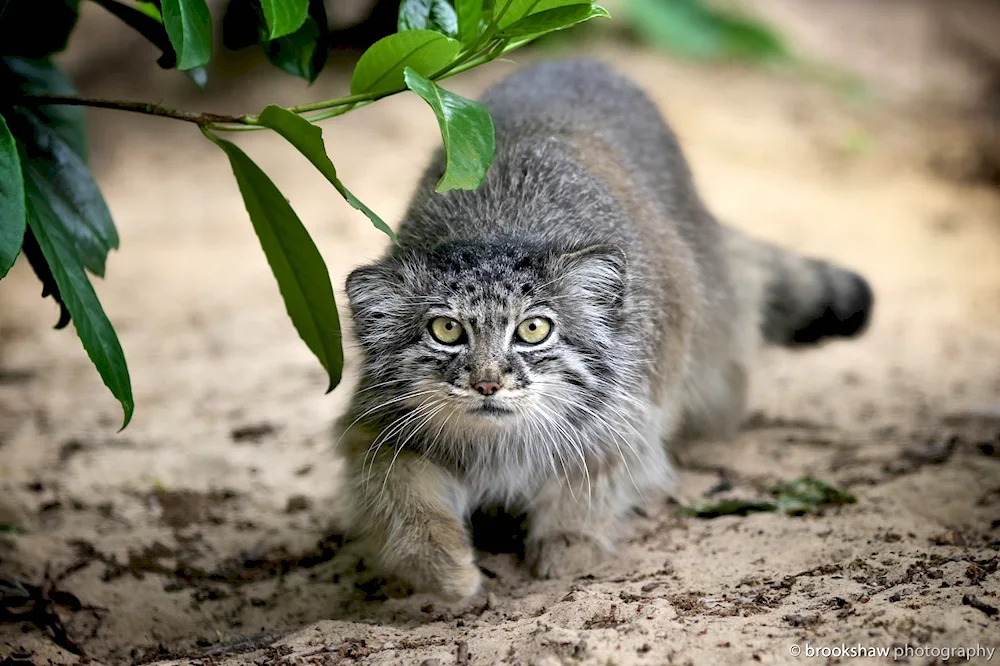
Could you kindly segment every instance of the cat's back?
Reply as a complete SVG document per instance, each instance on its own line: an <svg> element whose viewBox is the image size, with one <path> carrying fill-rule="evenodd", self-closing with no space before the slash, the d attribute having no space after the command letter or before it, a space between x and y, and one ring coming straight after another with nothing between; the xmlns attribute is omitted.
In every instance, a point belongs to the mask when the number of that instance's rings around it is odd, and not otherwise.
<svg viewBox="0 0 1000 666"><path fill-rule="evenodd" d="M500 139L513 138L537 132L556 133L586 129L613 136L620 141L631 145L631 135L645 135L647 139L660 137L664 130L663 123L655 107L640 88L606 64L591 60L560 60L528 65L488 88L480 100L489 109Z"/></svg>
<svg viewBox="0 0 1000 666"><path fill-rule="evenodd" d="M662 229L664 219L685 220L698 205L690 176L676 140L654 104L636 84L604 63L588 60L564 60L529 65L490 87L480 99L490 112L496 131L496 154L483 186L473 191L433 192L446 164L442 152L436 154L412 203L400 240L406 245L511 236L569 245L611 241L634 247L649 243Z"/></svg>

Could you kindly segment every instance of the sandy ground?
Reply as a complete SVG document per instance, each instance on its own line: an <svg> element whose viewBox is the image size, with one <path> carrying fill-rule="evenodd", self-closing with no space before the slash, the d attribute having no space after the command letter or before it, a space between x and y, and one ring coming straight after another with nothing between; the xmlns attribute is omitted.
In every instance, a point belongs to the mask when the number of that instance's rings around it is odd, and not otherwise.
<svg viewBox="0 0 1000 666"><path fill-rule="evenodd" d="M754 379L753 418L733 441L699 444L677 452L684 499L698 496L725 478L738 496L759 495L771 482L812 474L850 489L858 503L802 519L770 514L703 520L678 516L676 503L656 502L632 522L618 556L591 574L574 580L534 581L510 553L482 553L481 564L494 574L483 596L460 608L419 597L387 598L338 537L338 471L328 430L351 389L352 375L332 395L324 395L324 375L290 326L223 156L190 127L155 119L95 113L95 164L123 240L98 290L129 358L137 407L132 425L119 435L120 415L70 330L52 331L56 312L23 262L0 285L0 493L18 531L0 536L0 575L43 585L68 635L94 663L271 664L772 664L828 661L790 654L790 647L1000 647L998 551L1000 534L1000 198L995 191L943 179L926 165L930 132L886 106L859 103L795 79L761 72L681 66L651 54L606 50L601 55L643 83L677 127L707 201L723 219L771 239L854 266L870 278L878 298L877 315L865 339L802 353L768 352ZM345 181L387 219L398 220L425 157L438 140L433 116L415 97L401 95L326 125L327 143ZM239 140L275 179L310 228L339 286L350 268L380 252L385 239L344 203L298 154L273 137L254 135ZM0 663L79 663L35 623L0 623ZM271 82L242 91L241 109L347 88L344 73L331 72L308 94L296 82ZM453 89L471 95L515 66L501 63L453 82ZM186 104L216 109L229 103L222 98ZM891 659L842 659L836 663L884 663ZM933 657L909 656L908 663L938 663Z"/></svg>

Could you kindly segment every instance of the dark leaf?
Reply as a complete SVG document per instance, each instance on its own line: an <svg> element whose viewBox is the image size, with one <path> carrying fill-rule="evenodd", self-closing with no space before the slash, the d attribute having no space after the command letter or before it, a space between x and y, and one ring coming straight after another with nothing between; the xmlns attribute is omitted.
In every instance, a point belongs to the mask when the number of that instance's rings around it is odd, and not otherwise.
<svg viewBox="0 0 1000 666"><path fill-rule="evenodd" d="M45 259L41 252L29 226L25 231L22 253L28 261L43 287L41 294L43 298L49 296L58 304L60 311L59 318L54 328L61 329L70 324L70 314L63 301L58 287Z"/></svg>
<svg viewBox="0 0 1000 666"><path fill-rule="evenodd" d="M177 55L176 69L187 70L203 66L210 60L212 45L212 17L204 0L162 0L161 8L164 24L171 43Z"/></svg>
<svg viewBox="0 0 1000 666"><path fill-rule="evenodd" d="M67 78L49 59L37 60L30 60L19 58L3 58L0 64L0 90L14 90L21 94L36 95L74 95L76 91ZM85 163L88 156L83 107L69 105L45 105L31 108L31 112L60 136Z"/></svg>
<svg viewBox="0 0 1000 666"><path fill-rule="evenodd" d="M260 114L259 121L281 135L300 151L327 179L346 200L355 208L363 212L371 221L375 227L388 235L391 239L395 240L395 235L389 226L350 192L338 178L334 165L327 154L321 129L307 120L278 106L270 105Z"/></svg>
<svg viewBox="0 0 1000 666"><path fill-rule="evenodd" d="M137 3L133 6L114 0L93 0L98 4L132 28L141 34L144 38L162 51L162 55L157 61L160 66L166 69L171 69L176 65L177 57L169 38L158 9L153 3ZM150 14L155 11L155 15Z"/></svg>
<svg viewBox="0 0 1000 666"><path fill-rule="evenodd" d="M399 7L398 32L417 29L424 29L437 31L449 37L456 37L458 33L458 21L455 9L448 0L403 0Z"/></svg>
<svg viewBox="0 0 1000 666"><path fill-rule="evenodd" d="M407 66L405 73L405 81L408 87L422 97L431 107L437 117L446 153L446 169L436 188L439 193L453 189L476 189L485 178L495 152L495 137L493 121L484 105L447 91Z"/></svg>
<svg viewBox="0 0 1000 666"><path fill-rule="evenodd" d="M317 24L312 18L308 18L301 28L291 35L261 44L271 62L286 72L312 83L325 63L325 58L322 58L320 66L316 66L318 54L322 54L319 40L321 32Z"/></svg>
<svg viewBox="0 0 1000 666"><path fill-rule="evenodd" d="M277 282L289 315L299 334L327 371L330 380L329 391L338 385L342 376L343 360L339 319L329 274L321 255L301 222L285 198L272 182L246 154L231 142L209 135L211 139L225 151L228 156L253 225Z"/></svg>
<svg viewBox="0 0 1000 666"><path fill-rule="evenodd" d="M352 75L350 89L352 94L372 93L381 94L405 89L404 70L407 66L422 76L431 76L451 63L459 51L459 43L437 32L429 30L410 30L388 36L375 43L360 58Z"/></svg>
<svg viewBox="0 0 1000 666"><path fill-rule="evenodd" d="M103 277L108 251L118 248L119 238L109 211L99 190L86 165L58 134L31 113L19 109L10 120L11 129L20 144L22 168L26 183L31 182L35 190L46 198L48 208L61 220L67 238L72 241L80 262L94 274Z"/></svg>
<svg viewBox="0 0 1000 666"><path fill-rule="evenodd" d="M33 179L26 179L25 184L29 226L59 290L60 297L68 310L78 334L88 355L100 374L105 384L122 405L124 412L123 429L132 417L134 405L128 371L124 355L112 325L106 316L87 276L75 244L60 215L51 206L47 194L36 189Z"/></svg>
<svg viewBox="0 0 1000 666"><path fill-rule="evenodd" d="M266 33L261 29L262 11L259 5L252 0L229 0L226 6L222 24L222 43L225 49L236 51L258 44Z"/></svg>
<svg viewBox="0 0 1000 666"><path fill-rule="evenodd" d="M299 29L305 21L308 14L309 0L260 0L269 32L268 37L273 40L292 33Z"/></svg>
<svg viewBox="0 0 1000 666"><path fill-rule="evenodd" d="M314 0L310 4L310 11L304 23L293 33L274 40L268 40L265 26L260 22L260 43L270 61L286 72L304 79L310 83L315 80L325 65L329 54L328 35L329 37L328 21L322 0Z"/></svg>
<svg viewBox="0 0 1000 666"><path fill-rule="evenodd" d="M78 19L79 0L0 0L0 56L17 56L33 59L41 59L65 49L69 37Z"/></svg>
<svg viewBox="0 0 1000 666"><path fill-rule="evenodd" d="M177 55L169 38L157 3L135 0L134 5L127 5L117 0L92 0L105 8L139 33L151 43L163 52L156 62L162 69L174 69L177 64ZM203 66L182 70L194 84L203 89L207 83L207 72Z"/></svg>
<svg viewBox="0 0 1000 666"><path fill-rule="evenodd" d="M583 3L554 8L530 15L508 26L501 31L500 36L507 39L518 39L526 37L534 37L570 27L596 17L610 18L610 14L602 7L588 3Z"/></svg>
<svg viewBox="0 0 1000 666"><path fill-rule="evenodd" d="M0 278L4 277L13 265L20 251L24 236L26 215L23 178L17 148L4 118L0 114Z"/></svg>

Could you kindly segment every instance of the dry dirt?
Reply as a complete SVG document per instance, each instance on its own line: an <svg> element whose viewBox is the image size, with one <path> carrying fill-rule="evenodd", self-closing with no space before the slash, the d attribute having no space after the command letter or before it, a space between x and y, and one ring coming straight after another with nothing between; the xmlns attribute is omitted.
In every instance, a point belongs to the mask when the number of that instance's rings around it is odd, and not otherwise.
<svg viewBox="0 0 1000 666"><path fill-rule="evenodd" d="M678 129L708 204L724 219L769 239L854 266L869 277L878 296L877 315L865 339L801 353L768 352L757 370L749 426L732 441L699 444L678 452L683 502L727 480L736 495L758 495L772 481L812 474L851 490L858 503L806 518L764 514L706 520L678 516L676 503L656 502L632 522L619 554L592 574L574 580L532 581L513 554L482 554L481 564L494 574L483 597L457 609L421 597L387 599L338 537L338 462L332 454L328 427L349 393L353 378L324 396L324 375L290 326L223 156L191 127L155 119L94 113L95 166L123 238L98 289L128 355L137 407L132 425L119 435L120 410L103 387L71 330L50 330L58 315L23 262L0 285L0 496L16 532L0 536L0 576L36 584L33 622L0 622L0 664L80 663L64 646L74 643L95 663L262 664L711 664L827 662L790 655L790 646L1000 647L1000 573L1000 195L979 186L944 180L926 166L928 131L887 106L853 101L792 77L743 70L684 67L652 54L606 49L600 53L647 87ZM330 123L324 131L344 181L387 219L398 220L424 159L438 140L433 116L414 97L401 95ZM254 135L239 140L275 179L314 234L339 287L347 270L381 251L385 238L345 204L299 155L273 137ZM256 109L273 100L296 100L346 88L345 74L333 71L313 89L271 79L240 91L239 108ZM500 63L454 82L454 89L472 95L515 65ZM233 107L231 98L189 99L186 106ZM884 663L892 658L840 660L840 664ZM911 656L908 663L936 663L933 658Z"/></svg>

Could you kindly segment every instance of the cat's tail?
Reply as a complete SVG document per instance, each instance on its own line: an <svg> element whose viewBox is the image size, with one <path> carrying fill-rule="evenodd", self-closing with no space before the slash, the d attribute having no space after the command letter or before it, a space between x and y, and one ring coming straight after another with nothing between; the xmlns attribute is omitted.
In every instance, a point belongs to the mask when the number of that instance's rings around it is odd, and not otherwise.
<svg viewBox="0 0 1000 666"><path fill-rule="evenodd" d="M824 261L803 256L750 237L726 227L727 248L730 259L731 275L737 290L747 292L741 295L754 304L761 334L764 340L771 344L786 346L809 345L830 337L855 337L864 332L871 317L874 299L872 291L867 281L855 272Z"/></svg>

